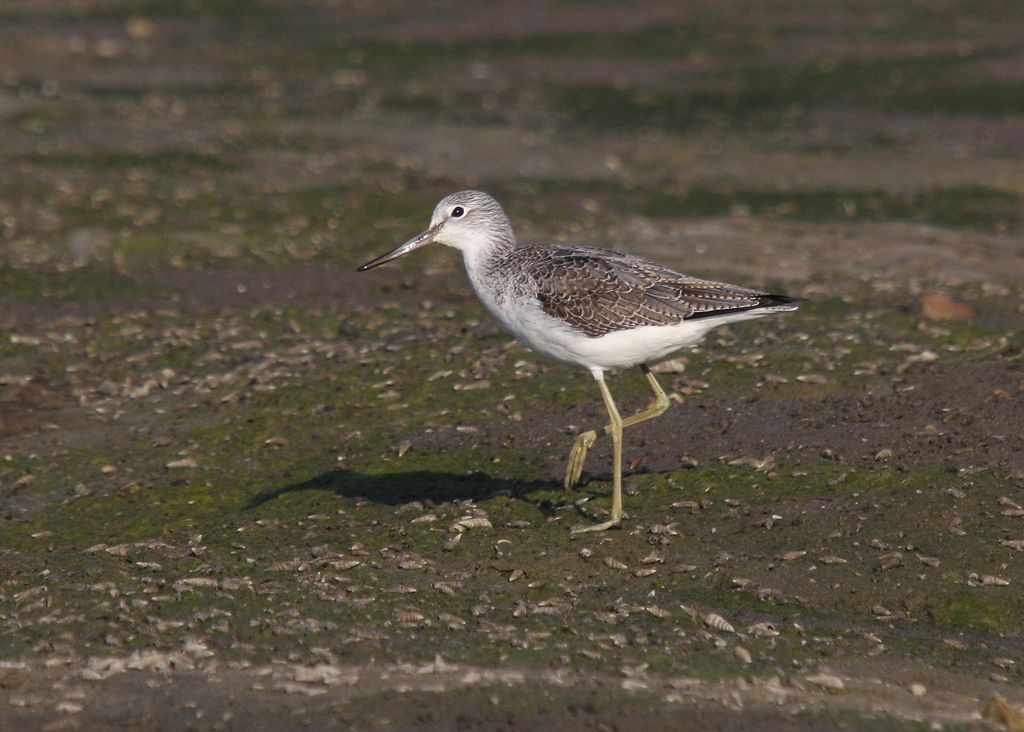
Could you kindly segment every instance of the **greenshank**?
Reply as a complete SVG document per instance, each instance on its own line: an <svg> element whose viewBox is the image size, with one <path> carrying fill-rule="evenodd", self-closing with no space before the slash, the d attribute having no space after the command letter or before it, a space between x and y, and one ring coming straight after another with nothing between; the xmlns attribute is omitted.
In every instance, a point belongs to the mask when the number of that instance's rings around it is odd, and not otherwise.
<svg viewBox="0 0 1024 732"><path fill-rule="evenodd" d="M602 429L585 431L577 436L571 450L563 485L569 490L580 480L586 455L599 436L610 435L613 441L613 493L610 519L598 524L573 528L573 532L601 531L622 524L622 430L662 414L670 404L649 366L699 342L715 326L797 309L794 298L688 276L638 256L587 246L518 246L509 219L497 201L486 193L471 190L454 193L438 202L427 229L396 248L359 267L359 272L371 269L435 242L461 250L468 277L477 296L490 313L525 346L552 359L587 369L597 382L610 420ZM605 372L639 365L656 398L651 407L625 418L621 417L605 380Z"/></svg>

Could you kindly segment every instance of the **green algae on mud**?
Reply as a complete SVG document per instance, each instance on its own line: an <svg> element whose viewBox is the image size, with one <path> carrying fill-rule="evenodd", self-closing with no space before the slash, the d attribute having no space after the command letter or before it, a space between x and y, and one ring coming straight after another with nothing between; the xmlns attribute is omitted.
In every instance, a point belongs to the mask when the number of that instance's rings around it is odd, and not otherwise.
<svg viewBox="0 0 1024 732"><path fill-rule="evenodd" d="M17 161L45 167L86 169L92 172L109 170L118 171L125 169L152 169L154 173L165 174L195 172L199 170L209 170L226 171L237 167L220 156L207 153L200 153L189 150L152 151L144 155L136 153L114 152L87 154L50 153L43 154L34 153L21 156Z"/></svg>
<svg viewBox="0 0 1024 732"><path fill-rule="evenodd" d="M969 572L999 572L998 530L962 512L960 526L971 539L916 530L918 516L942 514L949 499L942 487L962 482L947 473L789 471L780 467L775 475L736 466L712 466L669 476L634 476L640 494L627 499L631 515L626 530L588 541L571 541L566 526L587 518L576 495L488 475L462 476L425 468L425 463L446 464L442 458L424 455L417 469L377 475L332 471L315 478L261 491L259 482L237 486L159 485L132 494L78 499L4 534L5 596L10 599L40 584L67 612L83 601L86 585L168 586L187 576L212 577L210 585L184 583L168 606L168 623L195 613L194 593L231 603L232 591L216 590L223 578L242 574L247 586L268 588L267 601L250 598L250 614L270 611L288 585L317 587L319 572L333 572L347 584L395 585L397 595L379 595L367 606L294 598L290 604L304 616L389 624L407 615L417 632L386 642L380 653L405 657L429 637L453 659L475 663L494 662L502 653L452 641L442 629L416 620L446 613L462 618L486 596L496 622L515 622L517 605L552 608L555 617L603 612L602 607L622 601L642 605L649 594L686 628L695 622L671 609L674 601L727 614L735 624L783 614L807 627L837 623L877 624L875 606L888 607L897 626L926 619L945 630L983 630L1017 637L1022 620L998 587L964 588ZM492 529L466 531L455 549L443 547L467 506L487 517ZM639 568L652 549L659 557L653 574L631 574L605 566L604 557ZM649 648L644 653L652 667L667 671L677 668L673 653ZM978 506L1002 489L1001 479L978 476ZM573 589L572 608L554 600L547 588L568 583ZM37 549L46 548L45 579L26 571ZM656 614L641 625L650 639L667 643ZM516 663L546 663L547 654L516 653ZM899 565L879 571L880 555L901 553ZM258 646L261 638L231 622L232 632ZM941 570L919 563L914 555L941 557ZM691 658L686 667L712 673L707 659ZM591 483L582 496L605 500L605 491ZM526 568L523 583L509 584L507 577L518 568ZM452 595L430 589L439 583L458 589ZM518 623L527 634L534 624L529 615ZM807 559L778 559L798 549ZM420 516L433 516L429 522L409 522ZM982 540L993 550L977 552ZM580 642L569 637L569 651Z"/></svg>
<svg viewBox="0 0 1024 732"><path fill-rule="evenodd" d="M152 285L144 284L129 276L101 266L95 266L51 271L0 266L0 297L31 302L49 301L102 300L118 298L135 298L150 297L156 294Z"/></svg>
<svg viewBox="0 0 1024 732"><path fill-rule="evenodd" d="M960 56L932 56L866 61L856 59L804 65L750 66L721 73L710 88L679 89L629 89L612 85L570 86L552 91L558 101L557 105L575 125L635 129L655 128L689 130L696 126L735 126L776 127L791 124L814 108L834 104L853 104L928 112L964 113L999 115L1018 113L1022 107L1020 95L1012 85L974 80L973 85L949 85L949 73L963 66ZM991 57L1002 58L1004 53L996 50Z"/></svg>
<svg viewBox="0 0 1024 732"><path fill-rule="evenodd" d="M723 184L716 186L679 186L628 184L601 180L587 181L550 179L524 183L509 188L522 196L540 196L547 198L570 195L576 200L585 196L598 201L604 210L615 214L638 213L651 218L679 218L724 216L741 209L752 216L809 221L848 220L881 221L910 220L927 222L949 227L1005 230L1020 227L1024 213L1024 198L1013 192L985 186L956 186L903 195L882 190L778 190L748 189L736 184Z"/></svg>
<svg viewBox="0 0 1024 732"><path fill-rule="evenodd" d="M550 682L541 684L528 679L523 683L427 693L414 691L402 694L387 691L361 699L337 712L345 723L369 729L416 729L423 726L453 724L486 726L493 722L495 708L501 708L501 721L512 729L561 728L572 730L580 729L581 719L595 717L613 729L643 729L652 732L700 732L711 729L736 729L777 732L805 732L830 729L856 729L864 724L864 717L851 711L822 709L797 711L786 709L735 707L704 703L693 705L652 703L652 699L617 688L623 681L613 677L582 686L559 686ZM870 715L871 729L881 732L925 732L931 728L929 723L897 718L882 711ZM943 728L954 731L973 729L973 725L952 724ZM685 677L669 681L683 688L693 679ZM634 685L641 689L647 682L638 679ZM675 697L682 701L683 695L675 691Z"/></svg>
<svg viewBox="0 0 1024 732"><path fill-rule="evenodd" d="M27 12L16 9L0 11L0 17L11 24L43 17L50 21L70 24L109 21L125 21L141 19L158 20L189 18L199 20L239 21L266 20L268 31L285 16L270 4L256 0L187 0L137 0L134 2L87 4L71 9L44 7L39 11Z"/></svg>
<svg viewBox="0 0 1024 732"><path fill-rule="evenodd" d="M1019 634L1024 621L1017 598L1011 597L993 597L991 593L987 595L969 590L960 590L949 596L937 598L930 597L924 603L925 611L930 619L939 627L958 628L982 632Z"/></svg>
<svg viewBox="0 0 1024 732"><path fill-rule="evenodd" d="M289 188L269 195L234 172L213 168L199 172L148 170L156 180L125 186L121 169L89 169L90 186L105 191L108 198L93 202L60 195L50 206L58 236L51 235L32 242L30 260L64 268L85 263L140 274L163 268L198 268L229 265L267 268L306 262L351 265L421 228L431 199L465 183L428 179L419 173L397 170L370 176L384 180ZM907 193L876 189L834 189L754 188L738 183L692 185L550 178L491 183L487 186L504 197L515 220L526 220L537 230L551 234L550 209L559 200L573 206L583 200L599 205L599 223L639 214L652 220L699 219L734 215L769 220L819 222L842 221L920 221L940 226L988 231L1003 235L1020 229L1024 205L1018 193L997 187L970 185L940 187ZM172 186L167 180L199 175L205 180L199 185ZM32 206L55 196L50 189L32 197ZM396 174L404 182L402 191L391 191ZM539 199L548 203L543 214L533 209ZM388 219L382 223L377 211L388 210ZM157 154L152 165L164 166ZM403 270L418 266L402 263Z"/></svg>
<svg viewBox="0 0 1024 732"><path fill-rule="evenodd" d="M231 484L240 467L269 472L268 480L296 475L295 454L314 455L327 470L339 454L347 454L346 466L380 460L380 475L398 468L464 474L496 468L495 478L533 482L546 478L546 469L537 459L509 455L492 445L483 452L469 441L459 449L446 448L441 464L415 450L397 460L401 443L427 430L440 433L487 422L537 410L558 410L595 402L591 383L566 369L528 366L499 334L479 341L478 331L463 326L474 310L461 296L453 309L424 309L420 322L401 325L407 315L399 308L378 307L359 322L360 336L350 336L345 344L318 343L308 356L304 344L311 336L332 339L337 316L331 313L307 314L297 309L256 310L216 325L171 314L89 327L89 356L104 362L105 378L125 385L94 383L93 389L133 391L151 379L177 379L183 386L212 377L215 386L189 398L189 388L161 386L151 397L160 401L179 447L187 444L202 468L183 474L168 473L162 466L177 458L171 446L143 448L126 464L144 479L126 482L131 495L148 485L182 481L191 487L167 494L170 503L215 486L221 501L246 501ZM690 357L690 370L712 393L761 391L772 399L813 399L862 391L878 374L895 373L914 362L905 359L933 348L931 358L965 363L1013 350L1020 337L997 337L1000 331L967 323L922 331L915 316L888 314L883 332L877 319L861 317L849 302L809 303L798 331L780 320L762 329L771 344L771 360L757 359L751 368L735 335L722 336ZM113 454L96 454L88 441L83 448L58 457L20 495L31 496L80 482L92 492L107 494L119 480L96 477L101 463L118 463ZM249 392L239 403L238 387L214 378L218 372L243 374L255 354L272 342L279 345L265 354L277 360L290 351L304 366L294 373L282 372L273 389ZM29 372L35 354L53 370L53 377L76 362L77 339L66 336L34 346L11 343L0 351ZM615 387L624 405L647 397L641 382L622 378ZM508 391L461 388L481 377L509 384ZM830 314L832 333L810 329L816 311ZM425 375L411 366L451 360L456 366ZM358 352L362 363L356 368L336 369L339 353L350 359ZM464 354L479 352L480 359L470 372L458 365ZM874 361L878 365L865 376L858 376L847 366ZM807 372L829 375L821 384L798 379ZM420 328L430 320L433 336L425 341ZM144 418L129 401L118 408L135 412L134 421ZM523 376L529 376L528 389L514 386ZM93 399L106 400L108 394L87 390ZM285 437L287 449L267 446ZM501 431L513 433L518 429L510 424ZM775 380L766 389L765 373ZM211 339L223 344L211 350Z"/></svg>

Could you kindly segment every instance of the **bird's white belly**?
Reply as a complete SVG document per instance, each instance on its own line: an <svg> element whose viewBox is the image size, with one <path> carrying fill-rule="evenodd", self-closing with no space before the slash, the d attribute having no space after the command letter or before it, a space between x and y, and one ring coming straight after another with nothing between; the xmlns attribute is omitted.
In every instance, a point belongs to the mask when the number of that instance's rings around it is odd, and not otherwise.
<svg viewBox="0 0 1024 732"><path fill-rule="evenodd" d="M683 321L674 325L645 326L612 332L598 337L591 337L574 330L563 321L545 314L536 301L498 304L484 300L485 304L494 315L518 340L531 349L550 358L594 371L603 371L630 367L663 359L683 348L695 345L701 341L708 331L727 322L758 317L763 313L751 314L743 313L726 316Z"/></svg>

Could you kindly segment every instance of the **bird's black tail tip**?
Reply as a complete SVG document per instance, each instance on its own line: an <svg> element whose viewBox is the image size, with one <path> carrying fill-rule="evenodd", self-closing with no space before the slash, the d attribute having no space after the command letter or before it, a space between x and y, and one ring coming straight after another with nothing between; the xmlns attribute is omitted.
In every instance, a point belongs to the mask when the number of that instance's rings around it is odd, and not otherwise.
<svg viewBox="0 0 1024 732"><path fill-rule="evenodd" d="M807 299L785 295L767 294L759 297L758 307L762 308L781 307L790 306L795 309Z"/></svg>

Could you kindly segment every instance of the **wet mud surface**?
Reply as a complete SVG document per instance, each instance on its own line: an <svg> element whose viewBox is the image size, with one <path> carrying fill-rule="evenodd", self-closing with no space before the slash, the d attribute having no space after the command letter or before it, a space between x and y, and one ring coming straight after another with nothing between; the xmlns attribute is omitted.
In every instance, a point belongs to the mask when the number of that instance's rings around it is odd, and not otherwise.
<svg viewBox="0 0 1024 732"><path fill-rule="evenodd" d="M812 14L800 3L593 4L551 3L115 3L12 2L0 10L0 220L0 729L662 729L825 730L1024 729L1024 429L1024 113L1020 93L1024 11L1016 4L838 2ZM472 185L496 194L523 240L588 243L643 254L683 271L805 297L799 312L721 329L658 370L672 408L625 433L625 521L621 530L572 538L569 527L603 519L609 509L611 445L598 442L575 491L560 487L573 437L606 419L590 376L543 360L509 339L476 302L453 252L428 250L365 275L354 267L422 229L439 196ZM652 397L638 371L608 379L623 414L646 408Z"/></svg>

